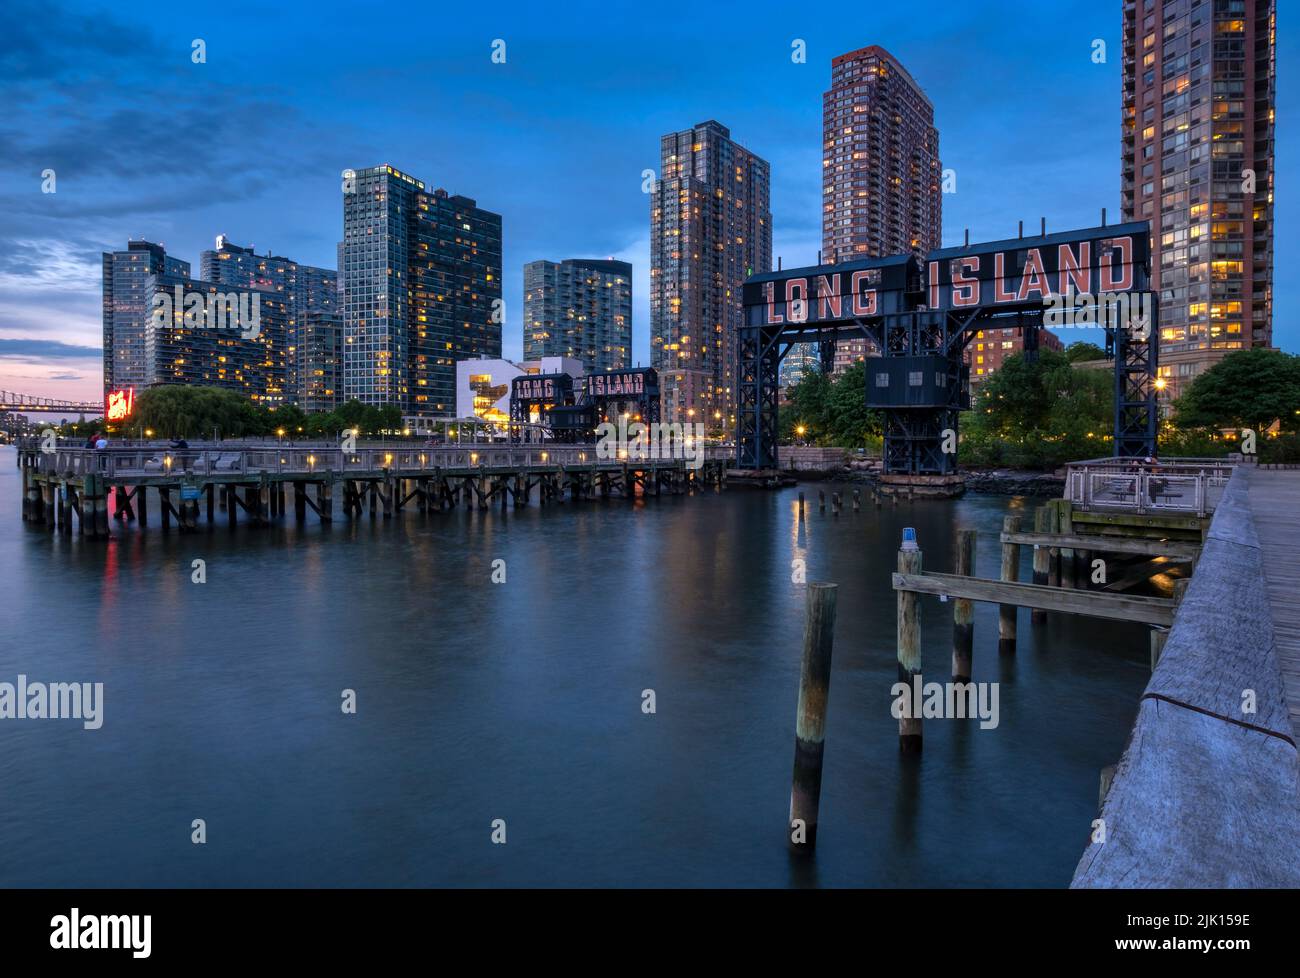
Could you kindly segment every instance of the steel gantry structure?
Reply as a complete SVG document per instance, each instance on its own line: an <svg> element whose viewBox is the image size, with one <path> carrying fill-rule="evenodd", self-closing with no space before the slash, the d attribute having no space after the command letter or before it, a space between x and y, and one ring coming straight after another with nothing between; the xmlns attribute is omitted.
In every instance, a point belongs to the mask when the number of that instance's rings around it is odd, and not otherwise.
<svg viewBox="0 0 1300 978"><path fill-rule="evenodd" d="M867 359L866 404L884 415L884 473L905 476L947 476L956 472L958 415L970 407L969 369L964 362L965 346L981 331L1010 328L1023 331L1026 356L1036 356L1040 328L1093 327L1106 329L1107 352L1115 361L1114 450L1121 457L1155 457L1158 297L1150 292L1149 223L1134 223L942 249L925 256L897 256L754 275L744 284L745 321L737 339L737 466L743 469L777 469L779 364L794 344L819 343L825 370L833 364L836 339L865 337L881 354Z"/></svg>

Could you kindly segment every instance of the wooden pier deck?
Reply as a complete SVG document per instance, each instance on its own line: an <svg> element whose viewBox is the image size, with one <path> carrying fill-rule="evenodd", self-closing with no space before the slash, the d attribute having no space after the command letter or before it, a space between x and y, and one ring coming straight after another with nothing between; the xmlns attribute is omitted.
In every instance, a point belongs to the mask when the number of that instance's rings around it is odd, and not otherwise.
<svg viewBox="0 0 1300 978"><path fill-rule="evenodd" d="M70 535L75 525L83 537L102 539L109 537L109 498L114 521L148 526L149 495L153 494L164 531L175 521L183 532L199 528L200 501L206 501L207 525L219 523L218 509L232 529L239 521L263 527L287 515L286 489L292 494L294 518L301 523L311 511L324 523L333 521L335 485L340 486L344 517L359 518L365 510L388 519L412 504L420 513L443 512L458 507L527 506L535 493L540 504L614 497L630 498L691 493L703 488L724 489L732 455L728 448L698 445L692 457L630 457L626 449L609 458L594 445L388 445L345 449L334 445L196 446L179 450L154 444L97 451L72 446L20 447L17 461L22 474L22 520Z"/></svg>
<svg viewBox="0 0 1300 978"><path fill-rule="evenodd" d="M1249 500L1263 555L1263 567L1275 639L1277 660L1283 679L1292 728L1300 739L1300 470L1252 470L1249 477Z"/></svg>
<svg viewBox="0 0 1300 978"><path fill-rule="evenodd" d="M1269 470L1239 464L1218 499L1196 568L1139 705L1133 732L1108 784L1104 774L1101 810L1072 882L1072 887L1293 888L1300 884L1300 773L1296 734L1300 702L1300 508L1300 470Z"/></svg>

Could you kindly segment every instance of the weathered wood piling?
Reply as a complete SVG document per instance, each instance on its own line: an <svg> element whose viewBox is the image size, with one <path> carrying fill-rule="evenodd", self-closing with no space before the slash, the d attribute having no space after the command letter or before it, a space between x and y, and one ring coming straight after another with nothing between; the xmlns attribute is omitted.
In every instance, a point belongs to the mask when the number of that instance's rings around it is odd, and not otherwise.
<svg viewBox="0 0 1300 978"><path fill-rule="evenodd" d="M999 654L1012 654L1016 653L1018 605L1010 604L999 604ZM1001 582L1012 583L1019 581L1020 545L1013 543L1003 543L1000 576ZM1003 532L1010 534L1020 532L1020 518L1013 516L1006 516L1003 521Z"/></svg>
<svg viewBox="0 0 1300 978"><path fill-rule="evenodd" d="M1047 586L1049 581L1050 565L1050 549L1047 545L1033 544L1033 584ZM1035 513L1035 532L1041 534L1049 533L1049 509L1045 506L1037 509ZM1035 608L1031 610L1031 623L1040 624L1046 621L1046 610Z"/></svg>
<svg viewBox="0 0 1300 978"><path fill-rule="evenodd" d="M953 639L952 672L954 682L969 682L972 676L973 654L973 602L964 598L955 598L953 602ZM955 541L954 574L962 576L971 576L974 572L974 562L976 535L975 530L959 530Z"/></svg>
<svg viewBox="0 0 1300 978"><path fill-rule="evenodd" d="M921 629L919 593L899 589L897 593L897 642L898 682L907 685L907 701L911 704L914 679L921 675ZM898 552L897 562L898 574L917 575L922 573L922 554L918 546L914 528L904 529L903 543ZM922 747L922 720L920 716L899 715L899 736L900 750L905 753L919 752ZM903 713L916 712L909 710Z"/></svg>
<svg viewBox="0 0 1300 978"><path fill-rule="evenodd" d="M837 584L809 583L807 589L803 650L796 722L795 754L789 817L790 844L793 852L810 855L816 846L824 748L824 738L836 610Z"/></svg>

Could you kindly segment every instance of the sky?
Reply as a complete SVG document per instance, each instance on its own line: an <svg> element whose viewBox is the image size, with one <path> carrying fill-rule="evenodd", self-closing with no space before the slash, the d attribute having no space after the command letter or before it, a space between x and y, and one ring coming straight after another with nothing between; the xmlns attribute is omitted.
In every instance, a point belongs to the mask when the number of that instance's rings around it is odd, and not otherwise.
<svg viewBox="0 0 1300 978"><path fill-rule="evenodd" d="M714 118L771 164L774 251L788 267L815 263L820 245L821 99L835 54L878 43L897 57L934 102L943 167L956 173L956 191L943 197L944 244L1003 239L1046 218L1049 231L1096 226L1103 206L1119 221L1122 0L976 0L919 4L711 2L676 7L613 3L439 5L300 3L113 5L9 1L0 44L0 341L0 390L91 401L101 398L101 253L143 236L194 266L216 236L309 264L334 267L342 226L341 170L386 163L503 215L504 355L522 356L523 263L541 258L616 257L634 264L633 359L649 363L649 198L642 190L644 169L657 170L659 136ZM1279 0L1274 343L1300 352L1300 279L1281 272L1300 260L1291 187L1300 139L1286 121L1296 115L1298 37L1289 31L1293 0ZM54 193L42 193L46 169L55 171ZM206 62L193 62L194 40L203 40ZM1106 42L1106 63L1093 61L1097 39ZM491 60L497 40L504 41L505 63ZM795 41L804 41L806 61L792 58Z"/></svg>

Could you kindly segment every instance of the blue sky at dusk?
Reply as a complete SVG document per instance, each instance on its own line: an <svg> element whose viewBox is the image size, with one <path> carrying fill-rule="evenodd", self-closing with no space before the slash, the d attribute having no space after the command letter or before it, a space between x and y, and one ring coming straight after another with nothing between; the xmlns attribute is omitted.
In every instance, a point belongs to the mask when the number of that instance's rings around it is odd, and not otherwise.
<svg viewBox="0 0 1300 978"><path fill-rule="evenodd" d="M943 165L957 172L957 192L944 197L944 243L1013 237L1020 218L1033 230L1044 215L1050 231L1096 225L1103 205L1119 220L1121 0L975 0L962 4L696 4L670 9L648 4L402 6L318 3L163 5L30 4L7 3L0 59L0 389L91 399L100 397L101 252L124 247L128 237L146 237L194 265L220 232L236 243L332 268L342 228L341 169L387 163L504 215L505 355L521 354L522 265L537 258L619 257L635 264L634 357L648 362L649 201L641 188L644 168L657 168L659 136L713 118L771 163L775 253L790 266L813 263L820 245L821 102L832 56L875 42L898 57L935 103ZM1282 2L1278 48L1275 343L1288 351L1300 350L1300 285L1285 271L1300 258L1295 242L1294 172L1297 40ZM1093 38L1108 42L1107 64L1091 62ZM206 41L207 64L190 62L194 38ZM57 194L41 193L41 172L57 172ZM794 39L807 41L807 64L791 62ZM491 63L495 38L506 40L507 63Z"/></svg>

